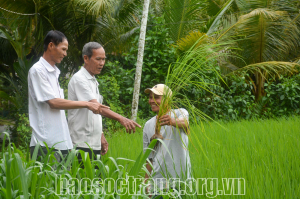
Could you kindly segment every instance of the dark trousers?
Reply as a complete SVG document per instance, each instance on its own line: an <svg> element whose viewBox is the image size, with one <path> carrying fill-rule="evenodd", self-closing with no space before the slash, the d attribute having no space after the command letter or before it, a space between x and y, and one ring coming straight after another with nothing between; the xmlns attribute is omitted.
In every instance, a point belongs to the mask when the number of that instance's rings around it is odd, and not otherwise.
<svg viewBox="0 0 300 199"><path fill-rule="evenodd" d="M100 155L100 151L102 150L92 150L89 148L76 147L76 150L81 150L88 153L89 155L89 157L91 161L96 159L98 154L99 155ZM84 168L82 161L82 157L80 153L79 152L77 156L78 158L78 162L81 163L82 163L82 168Z"/></svg>
<svg viewBox="0 0 300 199"><path fill-rule="evenodd" d="M37 160L40 161L48 154L47 148L43 146L39 146L39 147L37 155ZM62 159L59 153L58 152L59 150L62 154L64 159L68 154L69 152L69 150L61 150L53 149L54 153L54 157L56 158L59 163L60 161L61 163ZM30 149L31 158L32 158L35 148L35 146L31 146Z"/></svg>

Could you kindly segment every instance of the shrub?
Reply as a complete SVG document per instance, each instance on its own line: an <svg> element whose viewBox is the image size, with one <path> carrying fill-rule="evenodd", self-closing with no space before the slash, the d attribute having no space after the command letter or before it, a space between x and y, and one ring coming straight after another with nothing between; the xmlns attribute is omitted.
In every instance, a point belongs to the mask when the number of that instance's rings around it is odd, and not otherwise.
<svg viewBox="0 0 300 199"><path fill-rule="evenodd" d="M283 77L276 81L265 83L265 88L266 94L260 102L255 102L255 98L252 92L253 86L249 79L249 74L244 74L241 76L233 76L226 79L227 86L223 84L219 79L217 82L217 86L212 86L210 91L216 95L203 91L198 104L203 112L214 119L231 120L257 118L269 118L286 116L300 113L299 105L300 97L300 76L299 74L292 77Z"/></svg>
<svg viewBox="0 0 300 199"><path fill-rule="evenodd" d="M119 101L119 97L120 87L123 84L119 84L114 76L110 76L107 74L103 75L97 76L97 80L99 83L99 91L100 93L103 97L103 104L109 106L111 110L121 115L126 116L128 114L124 114L126 109L126 106ZM119 128L121 128L121 125L117 121L103 117L103 127L108 131L114 131Z"/></svg>
<svg viewBox="0 0 300 199"><path fill-rule="evenodd" d="M28 115L27 113L22 113L24 114L16 114L15 119L16 117L15 125L10 128L10 129L12 133L12 137L14 142L18 147L21 150L26 150L29 146L31 138L32 132L32 130L30 126Z"/></svg>
<svg viewBox="0 0 300 199"><path fill-rule="evenodd" d="M278 82L274 82L266 83L265 85L265 89L268 95L264 96L263 100L267 105L268 103L269 110L273 115L277 117L291 115L295 114L299 114L300 110L299 104L300 100L300 74L298 74L290 78L286 78L282 77L281 78Z"/></svg>
<svg viewBox="0 0 300 199"><path fill-rule="evenodd" d="M208 93L204 98L200 99L202 105L200 108L204 113L211 117L215 119L230 120L235 120L239 118L244 118L248 119L254 116L255 103L254 102L254 95L252 95L251 91L253 88L251 84L246 80L245 76L239 77L234 76L226 80L227 84L222 86L219 79L219 85L213 86L211 92L215 94Z"/></svg>

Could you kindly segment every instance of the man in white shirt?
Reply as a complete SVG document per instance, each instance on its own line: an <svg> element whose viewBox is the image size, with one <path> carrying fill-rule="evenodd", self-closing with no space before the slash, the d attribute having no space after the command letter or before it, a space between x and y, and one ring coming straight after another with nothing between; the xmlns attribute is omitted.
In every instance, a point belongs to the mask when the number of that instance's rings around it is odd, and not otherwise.
<svg viewBox="0 0 300 199"><path fill-rule="evenodd" d="M102 132L102 116L104 116L118 121L126 128L127 132L134 132L136 126L141 127L139 124L116 113L107 108L103 108L99 115L92 114L86 110L81 109L79 110L68 110L68 123L73 144L78 149L88 152L90 157L99 154L103 155L107 153L108 148L108 144ZM68 99L76 101L86 101L98 103L102 103L102 97L99 92L98 87L98 83L94 75L100 74L102 69L104 66L106 57L104 48L98 42L90 42L85 44L82 51L82 55L84 60L84 65L71 79L68 86Z"/></svg>
<svg viewBox="0 0 300 199"><path fill-rule="evenodd" d="M97 102L75 101L65 100L64 97L63 91L60 87L58 80L60 72L56 65L56 64L60 63L67 54L68 46L68 41L64 34L55 30L53 30L48 32L44 40L44 51L43 55L38 62L33 65L29 71L28 76L29 98L29 117L30 125L32 128L32 135L30 144L31 154L32 155L35 147L39 142L41 146L41 150L38 151L38 157L48 152L45 146L45 142L49 148L53 147L56 150L60 150L63 154L67 154L68 150L73 148L72 142L70 136L64 109L88 109L97 114L101 111L101 107L105 107ZM55 156L59 159L59 156Z"/></svg>
<svg viewBox="0 0 300 199"><path fill-rule="evenodd" d="M164 110L168 113L159 118L155 116L146 122L143 131L143 147L145 152L155 133L156 123L157 119L161 126L159 138L163 139L164 145L158 143L158 147L148 157L151 163L151 165L148 161L146 167L155 183L151 188L167 189L172 187L165 187L167 183L165 182L172 182L172 179L180 178L181 180L190 177L190 159L188 149L188 137L187 135L189 131L189 114L187 110L183 108L175 109L171 109L168 106L169 110ZM149 104L151 107L152 111L158 114L160 110L160 106L163 100L163 98L172 96L172 92L170 88L163 84L158 84L151 88L145 89L145 93L149 94ZM145 178L146 179L150 178L146 173ZM159 194L155 190L153 194Z"/></svg>

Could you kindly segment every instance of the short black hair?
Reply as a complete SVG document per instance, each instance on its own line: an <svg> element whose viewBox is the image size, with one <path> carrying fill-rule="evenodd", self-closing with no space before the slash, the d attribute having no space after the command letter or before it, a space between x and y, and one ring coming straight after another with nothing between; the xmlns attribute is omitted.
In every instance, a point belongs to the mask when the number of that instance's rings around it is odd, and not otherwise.
<svg viewBox="0 0 300 199"><path fill-rule="evenodd" d="M56 30L52 30L50 31L49 31L44 39L44 52L46 52L49 44L51 42L55 44L56 47L59 43L63 42L63 40L67 40L66 36L61 32Z"/></svg>

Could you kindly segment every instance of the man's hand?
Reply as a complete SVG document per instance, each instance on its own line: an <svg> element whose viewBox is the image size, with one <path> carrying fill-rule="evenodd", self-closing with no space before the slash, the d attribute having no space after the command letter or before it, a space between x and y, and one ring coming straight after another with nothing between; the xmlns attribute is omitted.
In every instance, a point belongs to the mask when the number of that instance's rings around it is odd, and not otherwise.
<svg viewBox="0 0 300 199"><path fill-rule="evenodd" d="M170 115L164 115L160 117L159 120L161 126L168 125L176 126L176 123L175 118L171 118Z"/></svg>
<svg viewBox="0 0 300 199"><path fill-rule="evenodd" d="M161 126L165 125L169 125L180 128L184 129L185 133L188 134L189 134L190 130L189 132L189 124L187 120L183 118L171 118L171 116L167 114L168 115L164 115L159 118L159 121Z"/></svg>
<svg viewBox="0 0 300 199"><path fill-rule="evenodd" d="M99 154L104 155L107 153L108 149L108 145L109 145L105 137L104 138L104 134L102 131L101 142L101 153Z"/></svg>
<svg viewBox="0 0 300 199"><path fill-rule="evenodd" d="M90 110L95 114L100 114L102 112L102 108L107 108L109 109L110 107L103 105L97 102L87 102L88 104L88 109Z"/></svg>
<svg viewBox="0 0 300 199"><path fill-rule="evenodd" d="M120 121L119 119L120 124L124 126L126 128L126 132L129 133L133 132L134 134L135 132L135 127L137 127L141 128L141 126L137 123L132 120L128 119L124 117L121 117Z"/></svg>
<svg viewBox="0 0 300 199"><path fill-rule="evenodd" d="M109 106L106 106L102 104L100 104L99 111L101 113L103 108L107 109L111 109L110 108Z"/></svg>

